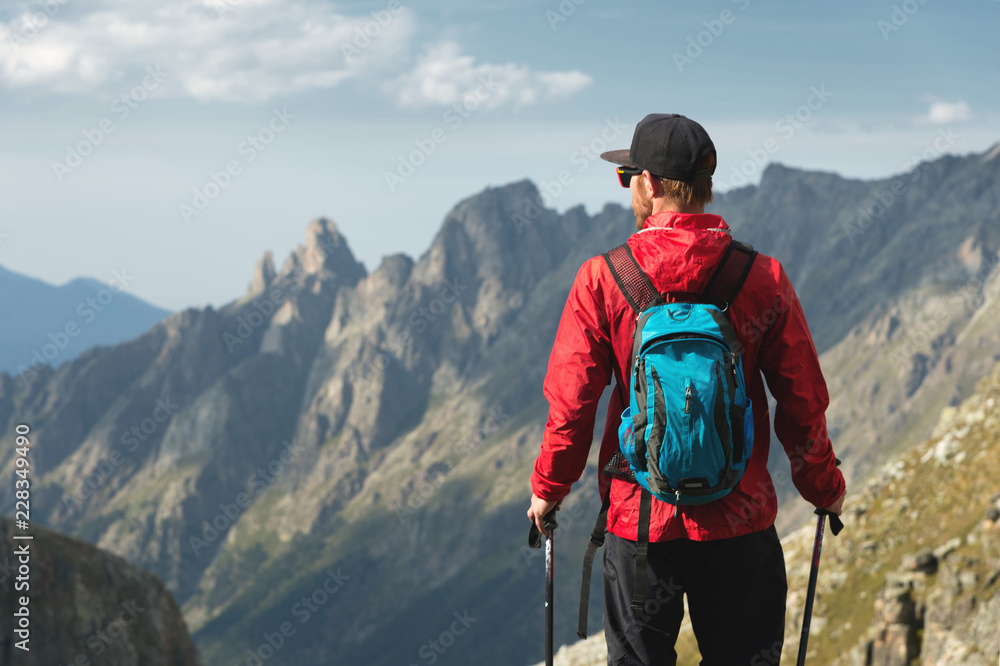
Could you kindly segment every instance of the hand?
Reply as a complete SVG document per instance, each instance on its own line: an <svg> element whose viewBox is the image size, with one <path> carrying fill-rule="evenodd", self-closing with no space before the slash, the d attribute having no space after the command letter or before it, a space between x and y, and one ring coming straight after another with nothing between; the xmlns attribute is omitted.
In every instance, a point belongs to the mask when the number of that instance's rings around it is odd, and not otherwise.
<svg viewBox="0 0 1000 666"><path fill-rule="evenodd" d="M842 514L843 505L846 495L846 489L837 500L832 504L824 508L824 510L839 516Z"/></svg>
<svg viewBox="0 0 1000 666"><path fill-rule="evenodd" d="M561 500L544 500L532 495L531 504L527 512L527 516L535 525L538 529L540 533L548 537L548 532L544 525L544 517L555 507L558 512L561 504Z"/></svg>

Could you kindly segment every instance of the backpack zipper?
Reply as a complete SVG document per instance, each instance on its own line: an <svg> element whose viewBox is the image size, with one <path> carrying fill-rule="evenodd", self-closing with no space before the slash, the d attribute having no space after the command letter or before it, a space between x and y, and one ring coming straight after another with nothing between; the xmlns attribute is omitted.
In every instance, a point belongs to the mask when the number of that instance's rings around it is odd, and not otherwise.
<svg viewBox="0 0 1000 666"><path fill-rule="evenodd" d="M639 356L654 345L671 341L691 339L696 339L705 340L713 342L719 346L728 354L733 354L732 350L726 342L718 336L690 332L686 333L676 333L672 334L655 336L645 341L641 346L639 350Z"/></svg>

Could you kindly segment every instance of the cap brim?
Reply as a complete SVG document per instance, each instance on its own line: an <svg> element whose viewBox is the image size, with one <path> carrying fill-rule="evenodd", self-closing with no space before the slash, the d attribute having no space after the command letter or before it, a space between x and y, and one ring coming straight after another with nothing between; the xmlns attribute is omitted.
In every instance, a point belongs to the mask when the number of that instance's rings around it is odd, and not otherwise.
<svg viewBox="0 0 1000 666"><path fill-rule="evenodd" d="M622 150L617 150L605 152L600 155L600 158L606 161L622 166L634 167L630 160L630 149L620 149Z"/></svg>

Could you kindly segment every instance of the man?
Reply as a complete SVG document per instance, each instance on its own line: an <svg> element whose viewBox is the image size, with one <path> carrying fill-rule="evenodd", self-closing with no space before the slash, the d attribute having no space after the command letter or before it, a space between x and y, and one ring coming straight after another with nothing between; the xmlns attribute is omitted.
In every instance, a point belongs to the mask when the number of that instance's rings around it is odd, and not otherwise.
<svg viewBox="0 0 1000 666"><path fill-rule="evenodd" d="M767 467L770 429L764 379L776 401L775 431L791 462L793 483L802 496L814 505L840 515L846 484L837 466L823 415L830 400L800 303L779 261L758 253L743 286L725 313L739 340L748 395L753 402L754 439L752 453L740 482L725 496L703 505L675 505L653 498L650 511L643 611L632 611L641 488L634 481L600 475L602 498L610 492L604 560L604 622L610 665L675 664L674 644L683 615L682 594L687 594L693 627L704 664L777 664L783 643L786 585L784 558L775 529L776 495ZM635 315L601 256L586 261L577 274L560 321L543 388L551 409L531 481L533 494L527 515L544 534L543 517L561 502L585 468L592 439L597 403L613 375L617 385L612 393L599 458L601 470L618 449L618 428L628 397ZM620 184L630 187L638 231L627 242L637 263L667 302L701 294L732 238L723 218L703 212L711 198L716 149L704 128L682 115L650 114L637 125L630 149L605 153L600 157L618 165Z"/></svg>

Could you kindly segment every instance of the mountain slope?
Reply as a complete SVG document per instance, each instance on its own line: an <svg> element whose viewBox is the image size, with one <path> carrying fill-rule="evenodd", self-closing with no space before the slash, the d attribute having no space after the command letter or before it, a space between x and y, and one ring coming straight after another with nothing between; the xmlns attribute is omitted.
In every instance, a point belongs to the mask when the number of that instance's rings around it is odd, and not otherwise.
<svg viewBox="0 0 1000 666"><path fill-rule="evenodd" d="M829 349L872 312L884 311L896 296L917 287L934 284L960 284L967 281L991 258L993 266L1000 243L1000 187L1000 160L994 152L984 155L948 156L916 166L911 172L876 181L856 181L821 172L804 172L777 165L768 166L759 185L722 196L711 208L733 225L736 236L781 259L803 302L819 351Z"/></svg>
<svg viewBox="0 0 1000 666"><path fill-rule="evenodd" d="M816 662L884 666L899 663L984 665L996 663L1000 654L1000 439L1000 368L998 364L972 395L957 407L944 410L931 438L882 469L853 502L845 520L849 528L824 544L822 569L809 648ZM801 589L789 598L789 633L800 620L802 591L807 577L812 530L807 527L786 542L786 555L799 564L790 570L790 579ZM845 646L857 646L845 655Z"/></svg>
<svg viewBox="0 0 1000 666"><path fill-rule="evenodd" d="M107 285L87 278L78 278L58 287L0 268L0 350L0 370L18 374L31 371L33 365L46 363L57 366L76 357L91 347L115 345L139 335L167 316L169 312L149 304L127 293L133 276L125 269L112 271L112 279Z"/></svg>
<svg viewBox="0 0 1000 666"><path fill-rule="evenodd" d="M157 578L120 558L68 537L33 525L30 530L31 540L14 541L14 520L0 516L0 606L6 610L0 617L0 663L21 666L51 666L55 664L100 664L104 666L198 666L197 656L179 609L172 597ZM28 595L29 629L27 652L14 646L25 638L14 634L13 609L20 608L17 598ZM15 588L15 582L25 583L18 569L23 561L20 551L27 545L30 589Z"/></svg>
<svg viewBox="0 0 1000 666"><path fill-rule="evenodd" d="M263 474L248 481L259 465L278 458L296 416L309 366L341 284L354 284L364 272L330 224L319 220L310 227L307 241L276 274L266 255L246 296L221 310L188 310L171 316L145 334L118 347L93 349L74 361L31 378L25 391L14 379L0 375L2 392L23 422L31 423L37 434L34 465L49 472L34 494L51 524L89 539L157 572L180 599L186 598L218 542L201 549L190 547L192 536L203 536L202 522L213 520L224 500L229 502L250 484L258 494L269 486Z"/></svg>

